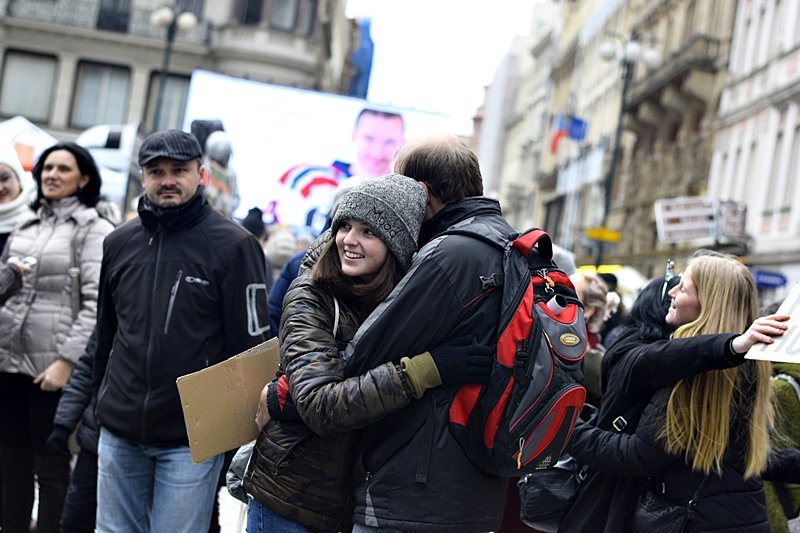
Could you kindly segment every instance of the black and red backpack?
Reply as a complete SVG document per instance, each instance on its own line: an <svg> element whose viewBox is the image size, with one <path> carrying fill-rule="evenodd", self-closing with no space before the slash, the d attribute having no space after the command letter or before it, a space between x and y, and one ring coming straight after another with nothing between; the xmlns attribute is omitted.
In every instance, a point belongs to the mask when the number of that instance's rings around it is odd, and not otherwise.
<svg viewBox="0 0 800 533"><path fill-rule="evenodd" d="M446 232L473 237L503 249L503 272L482 279L485 285L493 285L503 291L495 362L487 385L463 385L450 405L450 429L473 464L487 474L514 477L549 468L557 462L569 439L574 424L584 404L586 391L582 384L582 361L587 348L587 333L582 306L567 275L552 262L552 241L547 233L536 228L521 234L514 234L505 240L464 230L453 230Z"/></svg>

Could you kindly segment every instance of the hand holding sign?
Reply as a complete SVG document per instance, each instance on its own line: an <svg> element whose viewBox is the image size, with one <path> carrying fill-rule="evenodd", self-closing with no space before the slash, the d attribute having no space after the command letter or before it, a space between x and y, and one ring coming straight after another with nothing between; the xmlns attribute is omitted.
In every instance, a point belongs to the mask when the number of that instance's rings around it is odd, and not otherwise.
<svg viewBox="0 0 800 533"><path fill-rule="evenodd" d="M800 363L800 284L796 284L781 306L776 314L757 319L744 334L734 339L732 346L735 351L740 352L748 350L745 358L779 362Z"/></svg>

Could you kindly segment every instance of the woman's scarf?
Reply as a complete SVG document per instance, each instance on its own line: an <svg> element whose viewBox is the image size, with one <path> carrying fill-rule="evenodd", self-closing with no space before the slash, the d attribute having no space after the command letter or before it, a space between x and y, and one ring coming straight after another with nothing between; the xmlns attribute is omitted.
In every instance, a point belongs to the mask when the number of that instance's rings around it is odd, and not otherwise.
<svg viewBox="0 0 800 533"><path fill-rule="evenodd" d="M36 195L37 189L33 180L28 172L24 172L20 179L22 187L19 195L13 200L9 202L0 204L0 234L6 234L11 233L16 226L26 218L25 214L32 214L33 212L30 206Z"/></svg>

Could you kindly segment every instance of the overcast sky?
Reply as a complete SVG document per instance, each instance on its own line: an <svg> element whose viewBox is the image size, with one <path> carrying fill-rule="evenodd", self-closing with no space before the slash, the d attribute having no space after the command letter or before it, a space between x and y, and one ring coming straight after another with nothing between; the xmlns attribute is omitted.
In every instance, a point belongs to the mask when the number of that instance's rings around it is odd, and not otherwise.
<svg viewBox="0 0 800 533"><path fill-rule="evenodd" d="M491 82L494 72L516 35L527 35L537 0L373 0L348 0L347 13L349 17L369 16L372 20L372 37L375 49L368 99L374 102L446 114L457 118L462 130L455 133L468 134L472 131L471 118L483 99L483 87Z"/></svg>

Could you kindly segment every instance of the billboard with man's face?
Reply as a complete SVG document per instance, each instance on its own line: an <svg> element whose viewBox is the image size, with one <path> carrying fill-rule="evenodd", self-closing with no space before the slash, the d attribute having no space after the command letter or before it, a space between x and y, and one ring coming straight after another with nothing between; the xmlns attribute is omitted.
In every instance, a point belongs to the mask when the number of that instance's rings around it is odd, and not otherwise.
<svg viewBox="0 0 800 533"><path fill-rule="evenodd" d="M404 143L420 136L437 133L454 133L456 122L443 115L373 104L364 100L255 82L197 70L192 77L183 129L189 131L192 120L220 120L229 135L233 150L230 166L236 174L240 200L235 216L242 217L254 206L265 210L265 221L310 228L313 233L319 233L338 185L353 176L371 178L391 172L395 154Z"/></svg>

